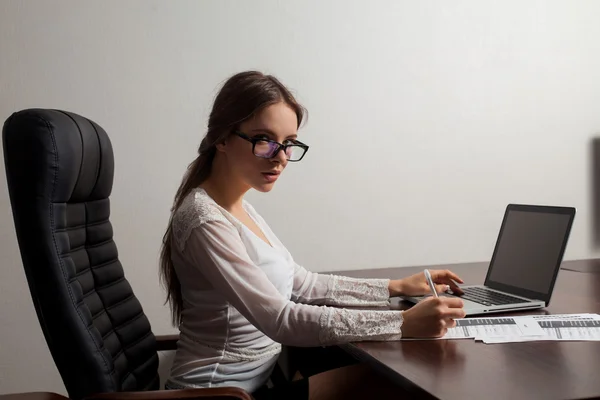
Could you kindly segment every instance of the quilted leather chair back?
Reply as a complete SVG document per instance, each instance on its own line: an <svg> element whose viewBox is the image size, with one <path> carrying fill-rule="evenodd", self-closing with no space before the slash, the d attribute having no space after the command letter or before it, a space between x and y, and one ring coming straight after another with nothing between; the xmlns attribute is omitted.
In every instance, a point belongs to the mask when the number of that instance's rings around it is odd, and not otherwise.
<svg viewBox="0 0 600 400"><path fill-rule="evenodd" d="M110 221L110 197L113 181L114 161L111 143L104 129L92 121L74 113L47 109L28 109L11 114L3 126L3 151L10 199L19 247L32 299L44 336L70 397L76 400L95 393L159 389L158 360L155 337L141 306L125 276L118 254Z"/></svg>

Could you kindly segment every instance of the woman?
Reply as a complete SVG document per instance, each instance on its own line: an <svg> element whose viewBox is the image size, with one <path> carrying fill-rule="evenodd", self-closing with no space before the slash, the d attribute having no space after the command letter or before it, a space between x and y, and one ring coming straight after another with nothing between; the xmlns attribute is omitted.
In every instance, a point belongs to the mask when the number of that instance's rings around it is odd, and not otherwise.
<svg viewBox="0 0 600 400"><path fill-rule="evenodd" d="M175 197L173 210L161 251L161 274L168 291L174 324L180 328L180 338L170 377L167 382L167 388L238 386L254 394L256 398L336 398L358 393L377 377L361 365L352 365L301 378L286 386L267 389L266 385L283 345L314 348L362 340L397 340L402 337L438 337L455 324L454 319L464 317L461 299L440 298L424 301L405 312L372 308L388 305L391 296L426 294L429 290L422 273L400 280L376 279L356 279L312 273L298 265L265 221L243 197L248 190L270 191L289 162L301 161L309 148L297 139L297 132L305 112L291 94L276 78L251 71L234 75L224 84L216 98L208 123L208 132ZM438 290L460 290L453 281L463 282L450 271L431 271ZM383 391L391 389L382 382L369 388L370 396L377 386Z"/></svg>

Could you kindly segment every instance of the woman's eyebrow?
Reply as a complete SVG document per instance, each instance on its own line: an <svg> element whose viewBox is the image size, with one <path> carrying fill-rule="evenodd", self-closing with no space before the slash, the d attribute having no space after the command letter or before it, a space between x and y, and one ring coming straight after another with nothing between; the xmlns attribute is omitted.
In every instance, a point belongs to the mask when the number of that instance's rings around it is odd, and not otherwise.
<svg viewBox="0 0 600 400"><path fill-rule="evenodd" d="M270 130L265 128L259 128L251 130L252 133L263 133L272 138L276 137L276 136L273 131Z"/></svg>
<svg viewBox="0 0 600 400"><path fill-rule="evenodd" d="M256 133L264 133L271 137L271 139L275 139L278 137L277 136L272 130L265 128L258 128L251 130L251 132ZM288 139L295 139L297 138L297 134L292 134L285 138Z"/></svg>

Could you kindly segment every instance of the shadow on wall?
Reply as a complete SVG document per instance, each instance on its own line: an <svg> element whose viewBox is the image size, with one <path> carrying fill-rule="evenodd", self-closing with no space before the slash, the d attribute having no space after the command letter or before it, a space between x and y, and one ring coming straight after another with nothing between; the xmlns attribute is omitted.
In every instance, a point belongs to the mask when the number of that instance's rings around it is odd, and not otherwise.
<svg viewBox="0 0 600 400"><path fill-rule="evenodd" d="M0 174L0 238L2 241L3 246L13 246L17 244L13 218L7 184L6 173L4 165L3 143L1 143L2 149L0 152L0 164L2 170ZM0 120L0 133L1 133L6 119ZM6 247L2 247L3 253L5 248ZM6 257L4 253L2 258Z"/></svg>
<svg viewBox="0 0 600 400"><path fill-rule="evenodd" d="M590 175L591 177L591 192L592 200L591 204L592 226L592 248L595 250L600 249L600 137L592 138L591 149L591 166L592 170Z"/></svg>
<svg viewBox="0 0 600 400"><path fill-rule="evenodd" d="M34 313L33 304L28 287L17 240L13 216L7 184L7 179L4 161L4 146L0 139L0 207L0 254L2 255L3 269L2 281L4 285L18 286L27 289L27 292L19 291L15 292L24 300L28 302L27 304L31 309L31 313ZM6 119L0 121L0 132L1 134ZM5 297L4 301L9 301ZM14 298L10 301L16 301ZM37 322L37 316L35 321Z"/></svg>
<svg viewBox="0 0 600 400"><path fill-rule="evenodd" d="M3 154L0 154L0 162L2 166L2 173L0 173L0 237L4 246L13 246L16 242L16 237L14 229L14 225L11 208L8 191L5 171L4 168L4 158Z"/></svg>

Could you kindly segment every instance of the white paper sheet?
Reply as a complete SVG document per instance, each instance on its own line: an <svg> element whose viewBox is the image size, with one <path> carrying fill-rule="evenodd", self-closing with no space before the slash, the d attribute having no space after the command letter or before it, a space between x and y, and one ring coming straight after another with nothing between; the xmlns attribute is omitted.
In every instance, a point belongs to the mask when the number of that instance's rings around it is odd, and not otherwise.
<svg viewBox="0 0 600 400"><path fill-rule="evenodd" d="M600 314L562 314L560 315L541 315L506 317L478 318L468 318L457 320L457 327L449 329L447 333L442 339L465 339L470 338L487 344L532 341L563 340L572 340L586 341L595 340L600 341Z"/></svg>
<svg viewBox="0 0 600 400"><path fill-rule="evenodd" d="M481 338L483 342L488 344L533 341L600 341L600 316L593 314L588 314L584 315L566 316L559 318L539 318L536 322L543 331L543 335L539 336L517 335L508 335L504 337L495 337L489 336Z"/></svg>

